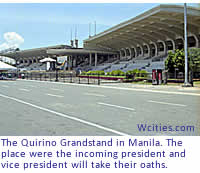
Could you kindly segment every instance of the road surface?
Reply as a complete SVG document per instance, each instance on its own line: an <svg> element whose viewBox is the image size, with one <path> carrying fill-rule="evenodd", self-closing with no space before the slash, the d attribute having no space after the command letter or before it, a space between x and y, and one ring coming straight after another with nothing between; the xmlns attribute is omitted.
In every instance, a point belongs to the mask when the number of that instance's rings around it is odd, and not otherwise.
<svg viewBox="0 0 200 173"><path fill-rule="evenodd" d="M80 136L134 135L179 135L183 136L190 135L200 135L200 93L196 92L190 92L182 90L163 89L133 88L126 88L124 84L107 84L103 86L92 85L74 84L21 80L15 81L0 81L0 135L13 136L30 135L34 136L37 135L52 136L56 135L61 136ZM137 127L142 124L149 126L149 131L140 131ZM186 130L190 126L194 126L194 131ZM169 130L169 125L173 130ZM158 129L155 130L156 125ZM166 126L168 130L163 127Z"/></svg>

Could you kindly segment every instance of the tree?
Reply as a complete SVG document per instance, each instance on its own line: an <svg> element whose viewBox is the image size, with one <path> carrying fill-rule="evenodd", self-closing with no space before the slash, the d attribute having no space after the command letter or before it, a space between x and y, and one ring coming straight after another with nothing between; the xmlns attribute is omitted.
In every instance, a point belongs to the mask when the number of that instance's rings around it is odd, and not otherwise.
<svg viewBox="0 0 200 173"><path fill-rule="evenodd" d="M189 59L189 66L190 70L192 70L194 72L200 72L200 48L191 48L188 53Z"/></svg>
<svg viewBox="0 0 200 173"><path fill-rule="evenodd" d="M185 54L183 49L179 50L178 48L175 52L174 61L174 68L178 69L179 72L184 72L185 66Z"/></svg>
<svg viewBox="0 0 200 173"><path fill-rule="evenodd" d="M184 50L180 50L178 49L173 53L174 52L169 52L167 59L165 61L165 69L172 73L175 72L175 69L178 69L179 72L184 72L185 66L185 57ZM190 70L194 72L200 72L200 48L191 48L188 50L188 54L189 70Z"/></svg>
<svg viewBox="0 0 200 173"><path fill-rule="evenodd" d="M182 50L176 49L174 53L173 52L169 52L168 56L165 62L165 67L167 71L168 69L168 71L173 73L174 71L175 73L175 69L178 69L179 72L184 72L185 62L185 57L183 49Z"/></svg>
<svg viewBox="0 0 200 173"><path fill-rule="evenodd" d="M165 61L165 69L169 71L167 72L172 72L170 73L174 72L174 61L173 63L174 54L170 51L168 54L168 56L166 60Z"/></svg>

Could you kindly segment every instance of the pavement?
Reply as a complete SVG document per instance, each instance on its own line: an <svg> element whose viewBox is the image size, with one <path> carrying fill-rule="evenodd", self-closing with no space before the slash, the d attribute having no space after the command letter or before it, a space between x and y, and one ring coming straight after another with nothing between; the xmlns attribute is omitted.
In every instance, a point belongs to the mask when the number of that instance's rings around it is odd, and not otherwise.
<svg viewBox="0 0 200 173"><path fill-rule="evenodd" d="M23 80L16 81L0 81L0 135L13 136L57 136L108 136L122 135L147 136L151 135L178 136L200 136L200 88L183 88L180 86L158 86L122 83L111 83L100 85L92 85L54 82ZM149 126L150 131L139 131L138 126L142 124ZM194 131L185 130L190 126L194 126ZM178 125L179 131L175 130ZM172 128L174 130L168 130Z"/></svg>

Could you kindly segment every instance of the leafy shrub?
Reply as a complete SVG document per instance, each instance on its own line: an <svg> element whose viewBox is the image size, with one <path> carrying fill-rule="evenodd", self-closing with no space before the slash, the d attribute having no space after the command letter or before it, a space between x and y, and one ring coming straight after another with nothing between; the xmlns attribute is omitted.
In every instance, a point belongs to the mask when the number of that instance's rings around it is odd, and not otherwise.
<svg viewBox="0 0 200 173"><path fill-rule="evenodd" d="M112 70L114 71L110 72L110 75L115 76L124 76L125 74L123 71L119 70Z"/></svg>
<svg viewBox="0 0 200 173"><path fill-rule="evenodd" d="M107 72L106 75L109 75L107 76L111 75L111 72Z"/></svg>
<svg viewBox="0 0 200 173"><path fill-rule="evenodd" d="M140 70L139 69L135 69L131 71L135 74L136 74L140 72Z"/></svg>
<svg viewBox="0 0 200 173"><path fill-rule="evenodd" d="M83 72L82 70L81 75L86 75L88 73L84 71Z"/></svg>
<svg viewBox="0 0 200 173"><path fill-rule="evenodd" d="M133 75L134 74L132 70L130 70L126 72L126 75Z"/></svg>
<svg viewBox="0 0 200 173"><path fill-rule="evenodd" d="M148 76L148 72L144 70L141 70L140 72L140 76L143 77L147 77Z"/></svg>
<svg viewBox="0 0 200 173"><path fill-rule="evenodd" d="M90 75L92 74L92 71L88 71L87 74Z"/></svg>
<svg viewBox="0 0 200 173"><path fill-rule="evenodd" d="M98 71L98 74L101 75L105 75L105 72L103 71Z"/></svg>
<svg viewBox="0 0 200 173"><path fill-rule="evenodd" d="M147 77L148 76L148 72L144 70L134 69L135 70L130 70L126 72L126 74L127 76L132 75L136 77Z"/></svg>
<svg viewBox="0 0 200 173"><path fill-rule="evenodd" d="M103 71L88 71L87 74L90 75L105 75L105 72Z"/></svg>

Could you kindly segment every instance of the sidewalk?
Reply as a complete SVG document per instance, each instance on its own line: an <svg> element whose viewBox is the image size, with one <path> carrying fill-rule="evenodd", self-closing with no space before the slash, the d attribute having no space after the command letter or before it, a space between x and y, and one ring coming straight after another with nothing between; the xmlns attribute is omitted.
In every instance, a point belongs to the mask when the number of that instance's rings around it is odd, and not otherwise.
<svg viewBox="0 0 200 173"><path fill-rule="evenodd" d="M109 86L120 87L127 88L144 89L154 90L163 91L168 91L183 92L183 91L186 92L196 93L200 93L200 88L199 86L189 87L182 87L181 83L180 85L172 86L174 85L157 85L141 84L125 83L113 83L111 84L100 84L104 86Z"/></svg>

